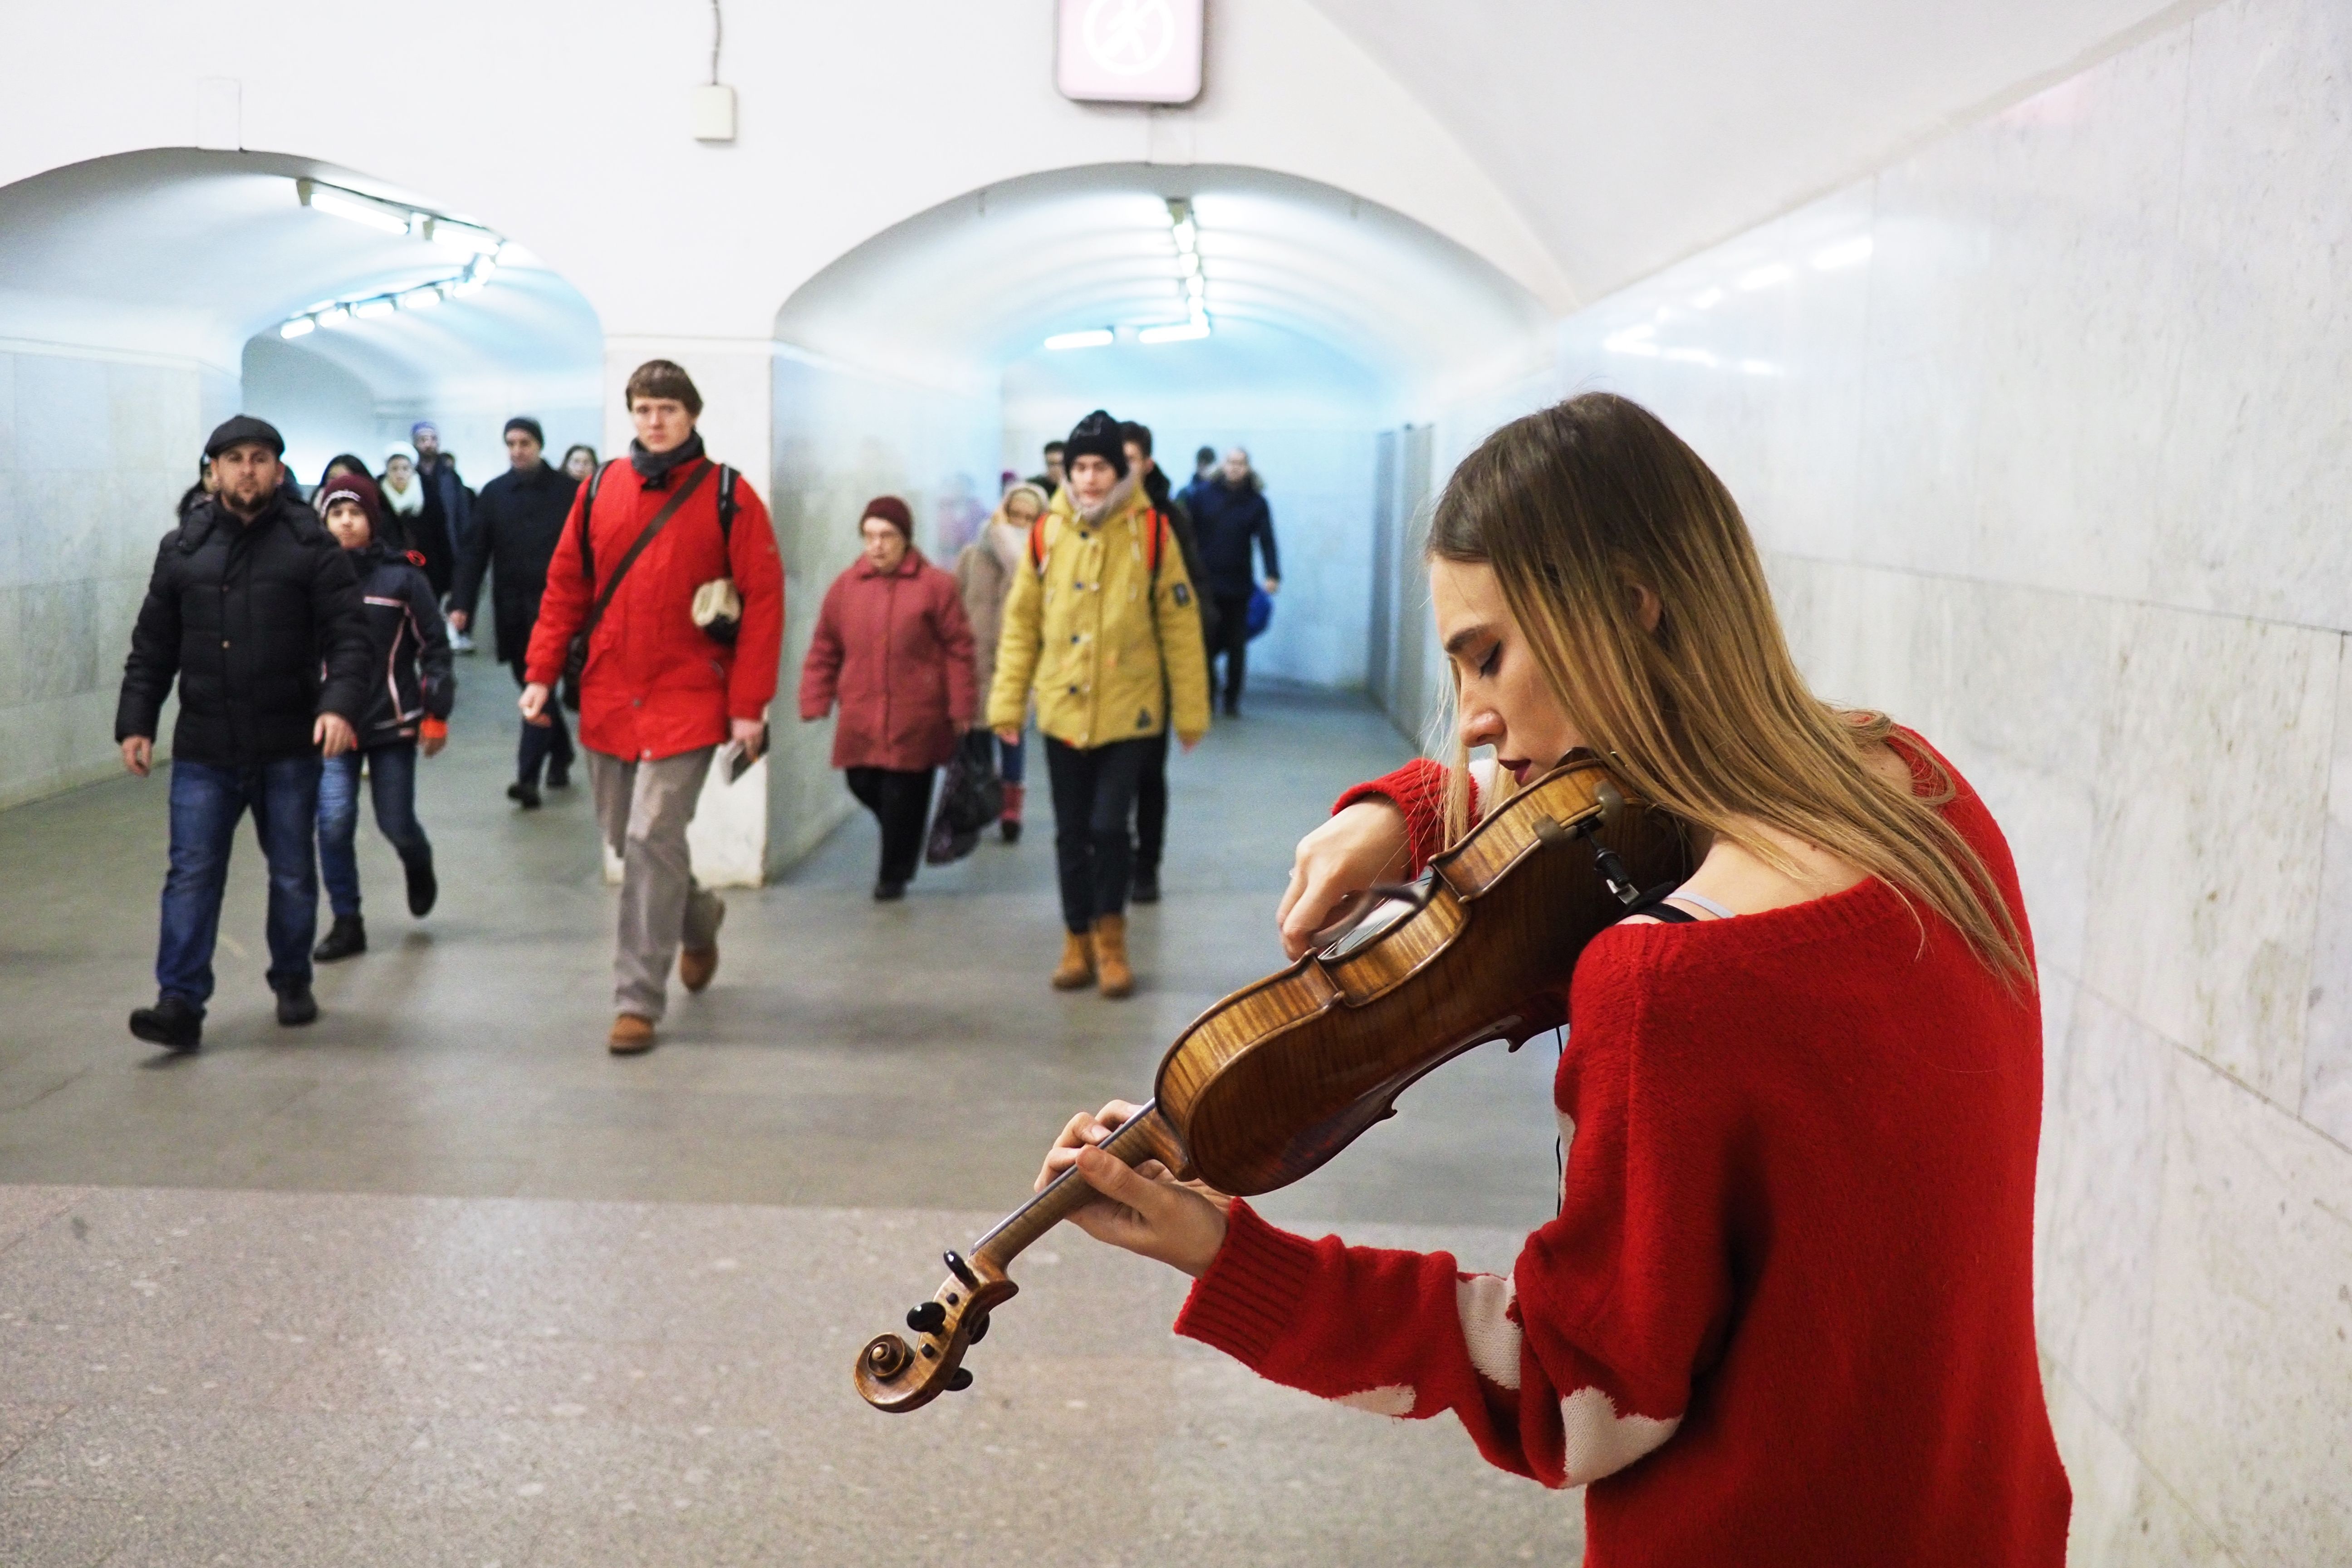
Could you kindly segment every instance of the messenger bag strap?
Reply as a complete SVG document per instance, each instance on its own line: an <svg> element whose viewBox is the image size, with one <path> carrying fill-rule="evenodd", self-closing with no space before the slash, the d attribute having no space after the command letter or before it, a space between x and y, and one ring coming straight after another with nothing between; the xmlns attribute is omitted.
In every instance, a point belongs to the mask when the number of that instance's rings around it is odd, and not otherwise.
<svg viewBox="0 0 2352 1568"><path fill-rule="evenodd" d="M616 565L576 636L584 640L593 634L631 566L699 487L713 467L707 459L698 466L646 525Z"/></svg>

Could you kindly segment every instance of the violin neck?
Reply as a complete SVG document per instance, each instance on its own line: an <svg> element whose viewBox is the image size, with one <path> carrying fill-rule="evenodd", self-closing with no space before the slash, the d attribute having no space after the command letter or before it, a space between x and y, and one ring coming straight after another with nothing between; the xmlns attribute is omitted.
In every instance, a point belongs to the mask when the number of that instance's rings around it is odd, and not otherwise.
<svg viewBox="0 0 2352 1568"><path fill-rule="evenodd" d="M985 1235L972 1247L973 1261L1003 1273L1021 1252L1097 1194L1074 1168L1063 1173ZM1181 1170L1187 1161L1182 1142L1152 1100L1142 1107L1097 1147L1131 1167L1157 1158L1172 1170Z"/></svg>

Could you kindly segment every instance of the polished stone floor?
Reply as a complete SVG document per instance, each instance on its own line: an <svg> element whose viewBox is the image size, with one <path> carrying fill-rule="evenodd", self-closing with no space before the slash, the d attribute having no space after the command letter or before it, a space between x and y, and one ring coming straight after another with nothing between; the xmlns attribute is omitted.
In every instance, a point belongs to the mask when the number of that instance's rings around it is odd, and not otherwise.
<svg viewBox="0 0 2352 1568"><path fill-rule="evenodd" d="M1169 1331L1182 1280L1065 1231L1014 1268L1025 1289L971 1360L976 1387L906 1418L870 1414L848 1389L851 1353L937 1284L940 1247L963 1244L1024 1195L1045 1139L1074 1108L1145 1093L1159 1051L1200 1007L1279 963L1270 916L1293 843L1346 784L1395 763L1406 748L1377 715L1346 700L1270 691L1177 765L1167 901L1134 918L1141 993L1124 1005L1045 987L1057 940L1046 809L1025 841L920 877L902 905L870 901L874 830L861 815L781 883L731 894L719 983L674 1005L661 1048L632 1062L606 1056L610 904L580 791L527 816L500 796L510 745L504 672L478 659L450 752L423 766L422 811L443 863L443 905L422 923L400 912L395 863L378 840L365 848L374 952L320 973L319 1025L279 1030L263 986L258 854L240 844L205 1052L165 1059L127 1037L122 1016L148 994L164 834L163 782L119 780L0 816L0 1563L26 1564L948 1563L1460 1563L1576 1561L1580 1502L1485 1468L1450 1423L1393 1423L1274 1388ZM1262 1205L1285 1223L1506 1267L1520 1234L1549 1214L1555 1178L1546 1046L1509 1058L1489 1047L1432 1079L1342 1161Z"/></svg>

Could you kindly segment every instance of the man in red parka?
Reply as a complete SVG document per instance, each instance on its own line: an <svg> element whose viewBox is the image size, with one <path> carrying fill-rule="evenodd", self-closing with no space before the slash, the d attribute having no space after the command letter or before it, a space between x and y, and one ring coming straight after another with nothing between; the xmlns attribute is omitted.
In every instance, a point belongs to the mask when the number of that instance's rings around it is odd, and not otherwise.
<svg viewBox="0 0 2352 1568"><path fill-rule="evenodd" d="M768 512L749 485L709 459L695 427L702 399L681 366L658 359L637 367L625 393L636 432L628 460L609 463L581 489L551 561L539 618L530 637L520 709L526 721L541 722L575 635L587 631L587 660L580 681L581 742L586 750L601 832L625 866L614 963L616 1016L607 1045L615 1055L638 1055L653 1047L674 954L688 990L703 990L718 967L717 932L725 906L692 879L686 834L716 750L732 741L756 752L777 682L783 611L783 574ZM697 609L725 605L730 579L740 610L730 638L724 616L711 626L697 625ZM731 486L729 507L720 506L721 479Z"/></svg>

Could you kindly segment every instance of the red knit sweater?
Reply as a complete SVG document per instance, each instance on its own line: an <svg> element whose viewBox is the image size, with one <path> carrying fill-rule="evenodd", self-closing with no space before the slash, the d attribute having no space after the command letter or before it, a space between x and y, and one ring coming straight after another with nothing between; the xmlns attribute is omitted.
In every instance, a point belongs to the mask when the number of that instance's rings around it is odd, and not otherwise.
<svg viewBox="0 0 2352 1568"><path fill-rule="evenodd" d="M1454 1258L1349 1247L1281 1232L1236 1201L1225 1244L1176 1325L1275 1381L1384 1415L1419 1418L1453 1411L1490 1462L1556 1487L1586 1485L1589 1565L2062 1565L2071 1499L2043 1406L2032 1315L2031 1239L2042 1077L2038 1007L1990 973L1956 931L1872 879L1831 898L1728 920L1613 927L1591 943L1570 986L1573 1026L1553 1092L1567 1153L1559 1215L1530 1235L1509 1278L1458 1273ZM1389 795L1407 810L1417 868L1436 849L1441 770L1423 762L1344 796ZM1958 774L1947 816L1983 857L2021 925L2024 916L2005 839Z"/></svg>

